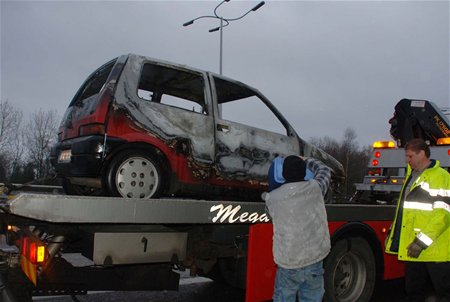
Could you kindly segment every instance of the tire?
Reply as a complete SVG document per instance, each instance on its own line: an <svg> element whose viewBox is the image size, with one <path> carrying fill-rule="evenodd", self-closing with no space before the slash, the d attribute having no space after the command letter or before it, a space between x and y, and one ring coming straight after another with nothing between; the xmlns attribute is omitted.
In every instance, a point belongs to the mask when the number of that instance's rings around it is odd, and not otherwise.
<svg viewBox="0 0 450 302"><path fill-rule="evenodd" d="M85 186L72 184L68 179L64 178L62 184L63 189L66 195L71 195L92 196L103 196L104 194L103 190L100 188L96 188Z"/></svg>
<svg viewBox="0 0 450 302"><path fill-rule="evenodd" d="M325 261L325 272L324 276L325 288L324 302L369 302L372 296L375 287L376 279L376 266L375 257L370 246L367 241L359 237L355 237L340 240L333 246L331 251Z"/></svg>
<svg viewBox="0 0 450 302"><path fill-rule="evenodd" d="M117 154L113 159L107 169L106 178L106 185L110 195L128 198L155 198L160 196L162 192L164 180L160 163L147 153L141 150L130 150Z"/></svg>

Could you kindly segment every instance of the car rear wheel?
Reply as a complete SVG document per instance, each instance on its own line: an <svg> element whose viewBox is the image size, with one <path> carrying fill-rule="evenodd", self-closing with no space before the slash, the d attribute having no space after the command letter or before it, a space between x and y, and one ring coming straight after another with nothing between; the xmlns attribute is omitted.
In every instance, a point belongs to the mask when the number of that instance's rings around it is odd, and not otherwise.
<svg viewBox="0 0 450 302"><path fill-rule="evenodd" d="M144 151L138 150L129 150L121 153L114 157L107 170L107 186L109 191L112 196L119 196L127 198L156 198L161 194L163 186L163 177L161 167L159 161L155 159Z"/></svg>

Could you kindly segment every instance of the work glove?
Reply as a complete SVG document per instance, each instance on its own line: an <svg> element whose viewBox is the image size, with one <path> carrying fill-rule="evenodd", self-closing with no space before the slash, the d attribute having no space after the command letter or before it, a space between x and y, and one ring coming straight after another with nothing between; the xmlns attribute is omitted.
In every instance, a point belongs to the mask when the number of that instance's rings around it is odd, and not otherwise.
<svg viewBox="0 0 450 302"><path fill-rule="evenodd" d="M418 258L420 254L425 248L423 244L416 238L415 238L413 242L410 244L409 244L407 248L408 252L408 256L412 258Z"/></svg>

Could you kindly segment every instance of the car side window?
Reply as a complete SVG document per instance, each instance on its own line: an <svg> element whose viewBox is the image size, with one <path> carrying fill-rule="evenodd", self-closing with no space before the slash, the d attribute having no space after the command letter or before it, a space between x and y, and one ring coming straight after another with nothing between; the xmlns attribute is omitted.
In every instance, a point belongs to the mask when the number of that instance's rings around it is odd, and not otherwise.
<svg viewBox="0 0 450 302"><path fill-rule="evenodd" d="M143 67L139 82L137 94L141 99L166 105L202 114L207 114L207 110L204 93L204 83L202 75L198 73L184 71L156 64L146 63Z"/></svg>
<svg viewBox="0 0 450 302"><path fill-rule="evenodd" d="M269 108L258 93L244 85L239 85L239 83L230 82L219 78L214 79L217 97L222 119L277 133L284 135L288 135L288 131L277 116Z"/></svg>

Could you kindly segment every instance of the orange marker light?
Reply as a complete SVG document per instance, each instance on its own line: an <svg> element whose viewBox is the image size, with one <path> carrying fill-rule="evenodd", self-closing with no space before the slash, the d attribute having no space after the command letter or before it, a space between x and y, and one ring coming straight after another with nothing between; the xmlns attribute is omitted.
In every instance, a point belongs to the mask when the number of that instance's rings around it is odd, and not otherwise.
<svg viewBox="0 0 450 302"><path fill-rule="evenodd" d="M37 263L41 263L44 262L45 258L45 246L38 246L37 251Z"/></svg>
<svg viewBox="0 0 450 302"><path fill-rule="evenodd" d="M450 145L450 137L447 137L443 138L439 138L436 143L438 145ZM450 150L449 151L450 153Z"/></svg>
<svg viewBox="0 0 450 302"><path fill-rule="evenodd" d="M373 148L395 148L395 143L392 141L377 141L373 143Z"/></svg>

